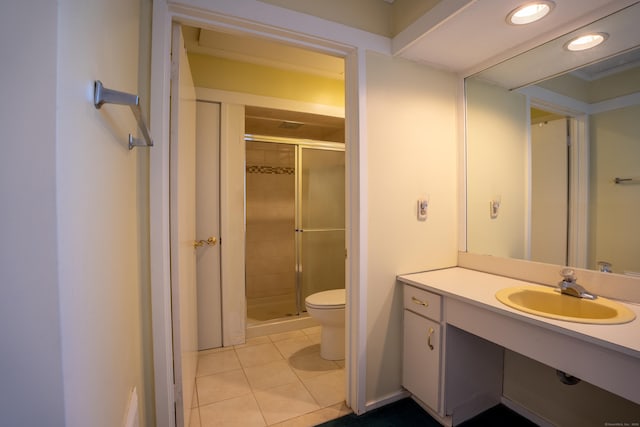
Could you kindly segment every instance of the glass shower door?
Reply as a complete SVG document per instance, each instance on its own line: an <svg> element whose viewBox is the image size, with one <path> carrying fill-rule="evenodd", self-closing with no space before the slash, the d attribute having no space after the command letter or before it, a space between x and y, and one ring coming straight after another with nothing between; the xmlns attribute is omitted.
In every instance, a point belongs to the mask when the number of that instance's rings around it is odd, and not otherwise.
<svg viewBox="0 0 640 427"><path fill-rule="evenodd" d="M268 142L246 141L246 173L245 177L246 199L246 236L245 284L248 323L253 324L292 316L299 313L298 293L294 268L296 261L295 237L293 231L296 225L296 204L295 145Z"/></svg>
<svg viewBox="0 0 640 427"><path fill-rule="evenodd" d="M304 301L307 296L317 292L345 287L345 153L341 150L319 149L301 146L299 153L300 170L298 184L298 193L299 197L296 233L298 240L298 260L297 264L299 303L299 312L304 310Z"/></svg>

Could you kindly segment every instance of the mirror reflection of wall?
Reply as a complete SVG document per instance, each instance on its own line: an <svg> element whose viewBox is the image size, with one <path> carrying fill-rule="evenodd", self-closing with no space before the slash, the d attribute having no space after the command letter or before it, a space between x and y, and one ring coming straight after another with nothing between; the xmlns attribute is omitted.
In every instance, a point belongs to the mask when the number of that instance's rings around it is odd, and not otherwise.
<svg viewBox="0 0 640 427"><path fill-rule="evenodd" d="M640 215L640 105L633 105L592 115L590 122L591 160L590 202L589 209L590 222L589 233L590 242L588 257L588 266L593 269L598 268L598 263L610 263L614 272L627 273L640 272L640 235L638 231ZM615 177L625 179L633 179L616 184Z"/></svg>
<svg viewBox="0 0 640 427"><path fill-rule="evenodd" d="M497 86L473 79L466 79L467 113L466 121L467 125L467 247L470 252L522 259L529 259L526 246L527 169L527 129L528 117L526 97ZM500 198L499 214L493 219L490 214L490 201Z"/></svg>
<svg viewBox="0 0 640 427"><path fill-rule="evenodd" d="M465 80L467 116L467 248L469 252L597 269L607 264L614 273L640 273L640 233L635 232L640 214L640 49L624 49L621 55L532 84L516 84L512 73L508 81L501 85L496 76L509 74L510 60ZM491 218L488 203L500 197L500 211L497 217ZM640 4L620 12L632 15L631 19L640 22ZM558 48L559 43L555 41L535 49L541 49L533 57L544 58L544 49ZM574 141L574 146L568 149L550 141L568 139ZM636 38L634 45L640 44L639 32L624 35ZM522 58L516 58L518 70L523 68Z"/></svg>

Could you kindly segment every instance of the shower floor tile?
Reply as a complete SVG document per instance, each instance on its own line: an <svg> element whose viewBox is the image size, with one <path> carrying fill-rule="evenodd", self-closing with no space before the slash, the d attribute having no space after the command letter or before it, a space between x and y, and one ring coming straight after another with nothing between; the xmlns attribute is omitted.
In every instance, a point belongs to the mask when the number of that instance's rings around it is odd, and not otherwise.
<svg viewBox="0 0 640 427"><path fill-rule="evenodd" d="M190 427L236 426L311 426L337 418L351 412L344 402L345 386L344 363L324 360L320 357L318 344L315 339L321 332L319 326L298 331L271 335L250 340L246 344L217 350L199 352L198 376Z"/></svg>
<svg viewBox="0 0 640 427"><path fill-rule="evenodd" d="M292 292L291 294L277 295L276 296L247 298L247 323L252 324L277 319L291 317L297 314L297 310L295 302L297 297Z"/></svg>

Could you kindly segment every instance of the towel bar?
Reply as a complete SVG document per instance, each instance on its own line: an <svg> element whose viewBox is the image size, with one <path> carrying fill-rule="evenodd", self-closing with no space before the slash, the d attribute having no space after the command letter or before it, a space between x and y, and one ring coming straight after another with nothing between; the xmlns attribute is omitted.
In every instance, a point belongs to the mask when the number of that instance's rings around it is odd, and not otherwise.
<svg viewBox="0 0 640 427"><path fill-rule="evenodd" d="M94 86L94 105L96 109L100 109L103 104L109 103L129 106L144 137L144 141L129 134L129 148L145 146L149 147L153 146L153 141L143 118L140 106L140 98L136 95L105 88L100 80L96 80Z"/></svg>

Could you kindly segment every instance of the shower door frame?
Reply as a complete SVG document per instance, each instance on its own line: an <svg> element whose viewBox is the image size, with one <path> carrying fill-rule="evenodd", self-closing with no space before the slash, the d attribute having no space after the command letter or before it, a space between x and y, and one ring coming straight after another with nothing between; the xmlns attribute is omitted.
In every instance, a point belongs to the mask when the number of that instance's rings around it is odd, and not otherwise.
<svg viewBox="0 0 640 427"><path fill-rule="evenodd" d="M250 134L246 134L244 139L245 143L252 142L270 143L292 145L296 146L295 153L295 161L294 165L295 173L295 188L294 192L295 204L295 261L294 270L295 274L296 316L302 315L304 311L304 306L302 290L302 233L305 231L302 226L302 198L300 197L302 185L302 152L304 148L331 151L339 151L344 153L345 157L345 176L344 187L346 196L346 152L344 143L336 142L269 136ZM327 231L342 231L345 235L345 246L344 250L346 251L346 227L323 230L310 229L306 232ZM284 317L271 319L269 321L281 321ZM345 202L345 225L347 215ZM345 274L345 286L347 279Z"/></svg>

